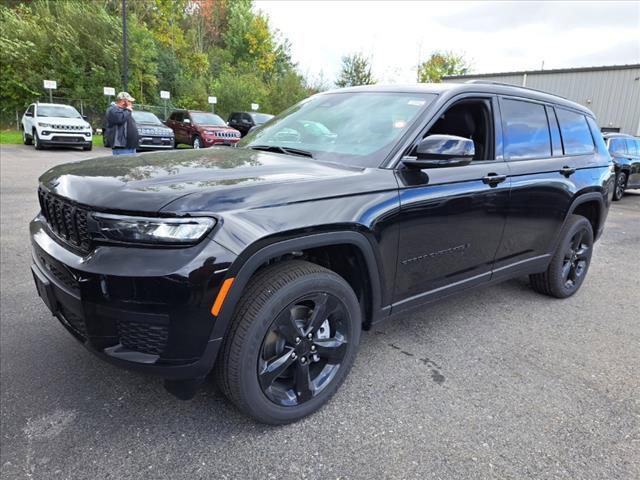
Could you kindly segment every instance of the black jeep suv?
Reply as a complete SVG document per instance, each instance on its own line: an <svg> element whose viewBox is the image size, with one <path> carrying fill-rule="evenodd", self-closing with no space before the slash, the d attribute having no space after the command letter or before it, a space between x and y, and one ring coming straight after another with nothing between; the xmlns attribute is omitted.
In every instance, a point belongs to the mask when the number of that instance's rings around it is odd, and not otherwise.
<svg viewBox="0 0 640 480"><path fill-rule="evenodd" d="M623 196L626 189L631 189L640 188L640 138L636 138L628 135L617 133L607 133L603 135L613 161L615 169L615 188L613 198L614 202L620 200Z"/></svg>
<svg viewBox="0 0 640 480"><path fill-rule="evenodd" d="M248 135L237 148L163 152L117 158L89 160L57 166L42 175L38 192L41 211L29 225L33 247L33 275L41 298L65 327L90 350L111 363L161 375L168 390L184 399L192 396L198 383L213 369L222 390L241 410L264 422L276 424L294 421L315 411L335 393L354 363L361 332L375 323L462 290L529 274L533 289L560 299L576 293L587 275L594 244L603 229L613 191L613 165L591 111L561 98L522 88L492 84L474 83L382 87L359 87L318 94L282 113L270 124Z"/></svg>

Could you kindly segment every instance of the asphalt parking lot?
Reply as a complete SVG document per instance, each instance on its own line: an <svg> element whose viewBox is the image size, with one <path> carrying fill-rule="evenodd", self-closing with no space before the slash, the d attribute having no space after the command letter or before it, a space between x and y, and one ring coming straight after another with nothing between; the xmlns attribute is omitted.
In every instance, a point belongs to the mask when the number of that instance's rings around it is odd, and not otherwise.
<svg viewBox="0 0 640 480"><path fill-rule="evenodd" d="M604 235L597 244L589 275L580 292L568 300L553 300L531 291L526 278L456 296L393 322L380 325L363 335L359 356L349 378L331 402L317 414L294 425L275 428L257 424L240 415L209 381L194 399L185 403L166 394L159 380L111 367L89 354L50 315L36 293L31 276L27 223L37 210L37 176L52 165L108 152L102 148L89 152L63 150L36 152L32 147L2 146L0 150L1 202L1 320L0 324L1 478L164 479L373 478L468 479L638 479L640 472L640 192L631 192L611 207Z"/></svg>

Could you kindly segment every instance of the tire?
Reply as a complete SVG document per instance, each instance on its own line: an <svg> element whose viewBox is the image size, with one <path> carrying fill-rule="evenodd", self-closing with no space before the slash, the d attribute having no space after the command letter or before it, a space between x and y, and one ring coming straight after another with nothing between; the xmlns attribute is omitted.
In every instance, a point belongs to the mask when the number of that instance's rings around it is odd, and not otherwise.
<svg viewBox="0 0 640 480"><path fill-rule="evenodd" d="M38 134L36 130L33 130L33 143L36 150L43 150L44 148L44 146L40 140Z"/></svg>
<svg viewBox="0 0 640 480"><path fill-rule="evenodd" d="M27 132L23 130L23 144L26 145L31 145L33 144L33 140L31 136L26 133Z"/></svg>
<svg viewBox="0 0 640 480"><path fill-rule="evenodd" d="M261 422L276 425L294 422L316 411L332 397L346 377L355 359L361 331L361 312L357 297L347 282L334 272L309 262L294 260L267 267L257 273L249 282L236 308L216 366L216 374L219 387L240 410Z"/></svg>
<svg viewBox="0 0 640 480"><path fill-rule="evenodd" d="M567 298L578 291L587 275L593 250L594 238L592 225L585 217L578 215L571 215L567 221L562 233L561 238L555 253L546 271L542 273L530 275L531 286L537 292L557 298Z"/></svg>
<svg viewBox="0 0 640 480"><path fill-rule="evenodd" d="M93 146L92 142L91 144L90 142L89 144L82 147L83 151L91 151Z"/></svg>
<svg viewBox="0 0 640 480"><path fill-rule="evenodd" d="M613 198L614 201L618 201L622 199L626 187L627 179L627 175L625 171L621 171L616 174L615 179L614 191Z"/></svg>
<svg viewBox="0 0 640 480"><path fill-rule="evenodd" d="M202 143L202 141L199 136L198 137L197 135L193 137L192 142L192 148L196 149L203 148Z"/></svg>

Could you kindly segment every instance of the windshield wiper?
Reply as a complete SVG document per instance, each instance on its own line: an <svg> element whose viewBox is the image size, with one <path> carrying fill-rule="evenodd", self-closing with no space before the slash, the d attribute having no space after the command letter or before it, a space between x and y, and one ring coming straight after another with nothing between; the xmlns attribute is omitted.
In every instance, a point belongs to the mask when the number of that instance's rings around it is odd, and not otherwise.
<svg viewBox="0 0 640 480"><path fill-rule="evenodd" d="M306 157L313 158L313 154L311 152L295 148L278 146L274 145L251 145L250 148L256 150L268 151L271 152L302 156Z"/></svg>

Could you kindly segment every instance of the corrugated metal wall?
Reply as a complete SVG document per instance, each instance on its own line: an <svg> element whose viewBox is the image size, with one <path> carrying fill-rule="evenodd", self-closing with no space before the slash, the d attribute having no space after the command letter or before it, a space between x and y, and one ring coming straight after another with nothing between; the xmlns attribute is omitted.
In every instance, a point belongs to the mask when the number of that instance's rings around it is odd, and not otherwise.
<svg viewBox="0 0 640 480"><path fill-rule="evenodd" d="M596 116L600 127L620 128L620 132L640 136L640 67L621 69L596 69L592 71L526 72L526 86L532 88L563 96L592 110ZM444 79L445 82L462 82L474 79L498 82L522 86L525 72L500 75L491 75L451 77Z"/></svg>

